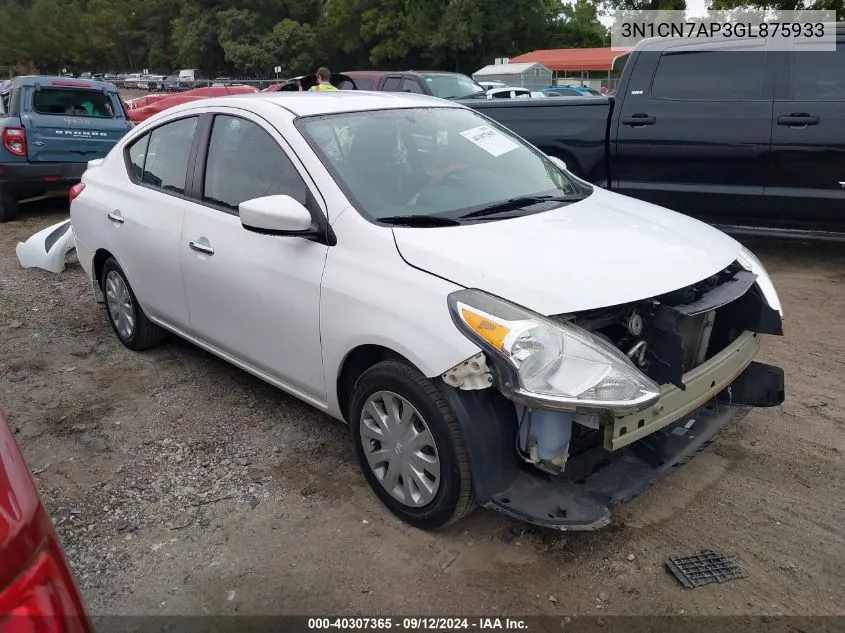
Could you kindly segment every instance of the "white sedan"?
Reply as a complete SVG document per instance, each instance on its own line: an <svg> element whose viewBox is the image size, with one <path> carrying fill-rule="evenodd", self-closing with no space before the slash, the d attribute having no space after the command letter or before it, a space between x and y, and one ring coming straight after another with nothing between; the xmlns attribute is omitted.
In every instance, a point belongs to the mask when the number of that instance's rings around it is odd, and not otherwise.
<svg viewBox="0 0 845 633"><path fill-rule="evenodd" d="M104 159L93 162L71 194L71 220L78 256L121 344L140 351L176 334L349 424L355 453L374 493L396 515L421 529L447 525L480 504L536 524L561 529L593 529L609 523L613 506L635 496L709 443L753 406L774 406L783 400L783 371L754 361L763 334L782 335L781 310L775 289L761 263L735 240L692 218L592 186L567 172L565 166L474 110L451 102L414 94L337 92L331 93L273 93L209 99L174 107L136 126Z"/></svg>

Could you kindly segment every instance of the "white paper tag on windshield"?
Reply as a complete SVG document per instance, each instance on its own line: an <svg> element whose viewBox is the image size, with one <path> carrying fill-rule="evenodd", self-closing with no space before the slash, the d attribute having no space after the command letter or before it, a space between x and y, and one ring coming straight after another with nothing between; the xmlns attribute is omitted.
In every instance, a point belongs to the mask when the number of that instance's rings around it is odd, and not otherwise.
<svg viewBox="0 0 845 633"><path fill-rule="evenodd" d="M482 125L459 133L468 140L495 157L500 156L519 147L519 145L496 130L488 125Z"/></svg>

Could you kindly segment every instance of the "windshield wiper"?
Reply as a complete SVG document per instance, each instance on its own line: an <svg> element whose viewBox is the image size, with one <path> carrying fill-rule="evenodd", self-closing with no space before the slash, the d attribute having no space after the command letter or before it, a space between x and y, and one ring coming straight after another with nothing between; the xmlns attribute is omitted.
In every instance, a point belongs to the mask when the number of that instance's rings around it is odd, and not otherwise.
<svg viewBox="0 0 845 633"><path fill-rule="evenodd" d="M411 215L407 216L390 216L376 219L380 222L398 226L421 227L429 227L452 226L461 225L458 220L448 217L432 215Z"/></svg>
<svg viewBox="0 0 845 633"><path fill-rule="evenodd" d="M547 195L538 195L534 196L524 196L512 198L501 202L490 205L478 210L462 215L459 219L463 220L492 215L544 202L573 202L583 200L585 197L578 195L565 195L561 196Z"/></svg>

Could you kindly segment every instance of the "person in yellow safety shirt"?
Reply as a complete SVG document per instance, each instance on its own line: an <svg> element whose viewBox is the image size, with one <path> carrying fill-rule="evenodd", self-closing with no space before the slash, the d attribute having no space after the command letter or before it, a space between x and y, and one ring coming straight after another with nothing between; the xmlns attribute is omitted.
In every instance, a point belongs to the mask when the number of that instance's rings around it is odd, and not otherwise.
<svg viewBox="0 0 845 633"><path fill-rule="evenodd" d="M333 91L338 89L330 83L331 74L328 68L324 67L320 67L317 72L316 76L318 84L310 88L311 91Z"/></svg>

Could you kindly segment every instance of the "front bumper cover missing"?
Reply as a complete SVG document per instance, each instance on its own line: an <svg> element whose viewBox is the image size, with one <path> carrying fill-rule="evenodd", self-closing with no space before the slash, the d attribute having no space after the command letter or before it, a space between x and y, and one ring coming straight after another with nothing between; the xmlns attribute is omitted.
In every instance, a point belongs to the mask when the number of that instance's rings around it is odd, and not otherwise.
<svg viewBox="0 0 845 633"><path fill-rule="evenodd" d="M548 477L534 470L521 469L506 489L492 496L484 506L526 522L559 530L594 530L611 523L612 507L629 501L642 493L708 446L748 413L752 406L773 406L783 401L783 371L779 368L752 361L731 385L733 401L746 404L729 404L724 402L726 390L702 406L617 450L607 451L602 445L572 458L567 465L567 474L562 478ZM760 380L765 381L765 389L760 388Z"/></svg>

